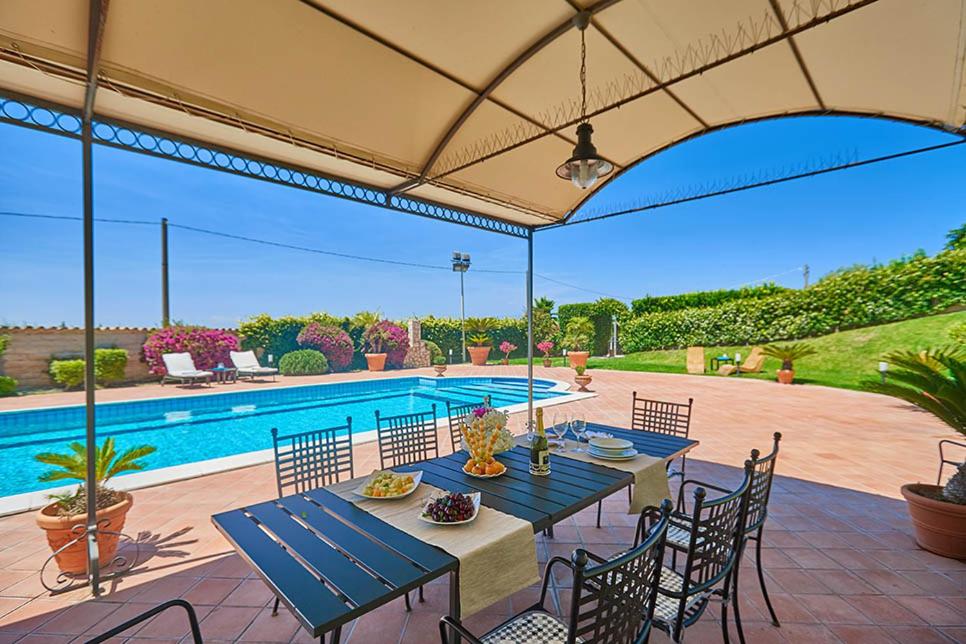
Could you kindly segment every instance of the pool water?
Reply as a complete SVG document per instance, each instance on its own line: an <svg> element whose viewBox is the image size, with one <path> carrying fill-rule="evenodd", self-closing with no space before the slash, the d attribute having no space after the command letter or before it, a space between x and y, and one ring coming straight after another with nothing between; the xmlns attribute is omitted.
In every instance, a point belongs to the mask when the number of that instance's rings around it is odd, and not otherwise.
<svg viewBox="0 0 966 644"><path fill-rule="evenodd" d="M150 470L272 448L271 428L276 427L282 435L345 424L346 416L352 417L353 435L375 429L375 410L386 416L430 410L435 403L437 417L445 423L447 400L452 404L476 403L489 394L494 407L503 408L527 401L527 380L522 378L435 378L412 377L266 389L102 404L97 405L97 442L113 436L118 453L134 445L151 444L158 450L145 459ZM32 459L40 452L65 452L70 441L84 442L85 413L83 405L22 411L0 412L0 497L60 486L65 482L41 483L36 478L50 468ZM553 391L554 381L534 380L534 400L541 400L566 394L561 391Z"/></svg>

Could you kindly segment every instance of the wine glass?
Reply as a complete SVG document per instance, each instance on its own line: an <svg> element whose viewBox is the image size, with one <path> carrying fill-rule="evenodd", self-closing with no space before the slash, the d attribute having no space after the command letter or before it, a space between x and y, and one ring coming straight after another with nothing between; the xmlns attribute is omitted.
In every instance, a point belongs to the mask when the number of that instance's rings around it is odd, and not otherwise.
<svg viewBox="0 0 966 644"><path fill-rule="evenodd" d="M572 418L571 425L571 430L577 439L577 445L573 448L572 452L582 452L586 451L582 445L588 441L586 434L587 427L585 418L576 415Z"/></svg>
<svg viewBox="0 0 966 644"><path fill-rule="evenodd" d="M554 415L554 424L552 430L557 439L560 449L562 450L566 447L565 439L567 432L568 434L570 423L570 419L567 412L560 412Z"/></svg>

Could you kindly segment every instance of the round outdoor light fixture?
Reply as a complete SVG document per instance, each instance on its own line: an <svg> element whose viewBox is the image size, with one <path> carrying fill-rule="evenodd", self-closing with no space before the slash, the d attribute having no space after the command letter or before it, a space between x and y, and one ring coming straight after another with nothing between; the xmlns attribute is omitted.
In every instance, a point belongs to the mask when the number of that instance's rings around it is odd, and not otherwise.
<svg viewBox="0 0 966 644"><path fill-rule="evenodd" d="M581 100L581 118L576 130L577 142L571 157L556 169L556 173L560 178L570 180L577 188L586 189L595 184L597 179L610 173L613 169L613 165L605 159L598 155L596 148L592 142L593 129L586 117L586 52L585 31L590 21L590 13L581 11L574 19L575 26L581 31L581 65L580 70Z"/></svg>

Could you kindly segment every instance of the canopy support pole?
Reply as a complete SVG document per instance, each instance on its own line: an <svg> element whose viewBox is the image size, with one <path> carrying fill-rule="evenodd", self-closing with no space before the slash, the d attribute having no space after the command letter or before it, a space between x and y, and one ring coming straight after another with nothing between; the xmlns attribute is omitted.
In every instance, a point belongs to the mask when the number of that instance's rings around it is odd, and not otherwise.
<svg viewBox="0 0 966 644"><path fill-rule="evenodd" d="M533 408L533 327L533 242L534 230L529 228L527 238L527 257L526 288L527 306L526 310L527 320L527 355L528 393L528 430L532 430L534 417Z"/></svg>

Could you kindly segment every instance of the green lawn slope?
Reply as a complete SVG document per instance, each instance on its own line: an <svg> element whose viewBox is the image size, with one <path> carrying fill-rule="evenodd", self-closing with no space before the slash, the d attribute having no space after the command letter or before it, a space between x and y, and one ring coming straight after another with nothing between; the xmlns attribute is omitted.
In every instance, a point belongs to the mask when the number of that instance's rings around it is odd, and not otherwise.
<svg viewBox="0 0 966 644"><path fill-rule="evenodd" d="M878 362L885 353L896 350L918 350L954 344L948 333L952 327L966 321L966 312L957 312L865 328L846 331L804 340L817 350L817 354L795 362L795 380L799 383L818 384L860 390L862 381L877 377ZM645 351L616 358L592 358L588 364L593 368L639 371L686 373L686 350ZM725 353L733 357L736 351L747 357L751 346L705 347L706 366L710 358ZM767 358L761 374L744 374L739 377L775 379L775 371L781 366L778 360Z"/></svg>

